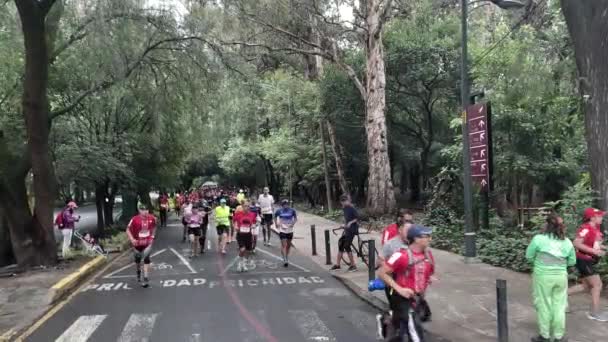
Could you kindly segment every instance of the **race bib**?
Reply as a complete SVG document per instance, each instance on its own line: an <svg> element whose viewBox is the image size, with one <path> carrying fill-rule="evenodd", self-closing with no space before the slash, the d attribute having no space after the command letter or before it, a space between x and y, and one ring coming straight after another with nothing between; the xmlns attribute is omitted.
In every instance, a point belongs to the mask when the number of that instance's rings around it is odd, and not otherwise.
<svg viewBox="0 0 608 342"><path fill-rule="evenodd" d="M240 230L241 233L247 233L251 232L251 227L247 225L243 226L241 226L239 230Z"/></svg>
<svg viewBox="0 0 608 342"><path fill-rule="evenodd" d="M144 239L150 237L150 231L148 230L141 230L138 235L138 236L140 239Z"/></svg>

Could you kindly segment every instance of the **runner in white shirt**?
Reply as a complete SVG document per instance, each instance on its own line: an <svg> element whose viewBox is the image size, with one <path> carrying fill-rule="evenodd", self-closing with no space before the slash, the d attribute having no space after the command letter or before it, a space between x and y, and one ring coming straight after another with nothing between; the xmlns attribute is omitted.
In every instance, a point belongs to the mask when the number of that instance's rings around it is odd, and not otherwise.
<svg viewBox="0 0 608 342"><path fill-rule="evenodd" d="M265 187L262 194L259 195L257 202L261 209L262 219L263 234L264 244L270 246L271 228L273 221L273 208L274 200L273 196L269 194L269 188Z"/></svg>
<svg viewBox="0 0 608 342"><path fill-rule="evenodd" d="M182 211L183 236L182 240L185 244L188 233L188 225L190 217L192 214L192 210L193 206L187 196L184 204L181 209Z"/></svg>

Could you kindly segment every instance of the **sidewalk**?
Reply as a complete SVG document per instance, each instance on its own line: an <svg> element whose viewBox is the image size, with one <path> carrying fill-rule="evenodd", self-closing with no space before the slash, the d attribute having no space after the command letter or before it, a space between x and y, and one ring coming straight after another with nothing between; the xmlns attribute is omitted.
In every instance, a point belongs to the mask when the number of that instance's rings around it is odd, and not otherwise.
<svg viewBox="0 0 608 342"><path fill-rule="evenodd" d="M465 264L461 256L439 250L433 250L439 280L431 285L427 296L433 312L433 320L425 326L431 333L455 342L464 341L495 342L497 338L496 329L496 278L507 279L509 327L510 342L528 342L532 336L537 335L536 315L531 301L531 279L529 275L483 264ZM293 244L298 251L310 257L321 266L330 269L325 264L324 230L339 227L340 224L315 215L299 212ZM593 342L606 341L608 337L608 323L601 323L589 320L586 316L590 301L587 295L578 295L570 298L570 306L572 313L567 315L569 342ZM367 292L368 272L366 265L360 262L358 272L347 273L344 267L333 275L364 299L381 309L387 306L383 291ZM316 225L317 256L312 256L310 225ZM338 238L330 232L332 263L335 262ZM362 235L364 239L374 238L379 247L380 235L376 233L370 235Z"/></svg>

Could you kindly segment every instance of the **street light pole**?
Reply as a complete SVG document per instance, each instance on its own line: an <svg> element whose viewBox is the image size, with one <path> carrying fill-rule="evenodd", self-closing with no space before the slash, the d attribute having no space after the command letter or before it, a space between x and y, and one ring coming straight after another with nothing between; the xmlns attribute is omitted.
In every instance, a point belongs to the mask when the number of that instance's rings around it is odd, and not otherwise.
<svg viewBox="0 0 608 342"><path fill-rule="evenodd" d="M468 71L468 5L474 3L490 2L502 9L516 9L526 7L525 3L519 0L476 0L469 3L468 0L461 0L461 28L462 32L461 37L462 54L461 59L461 100L463 124L463 167L464 177L463 181L464 191L465 237L464 235L465 249L465 262L472 262L476 256L476 231L473 220L473 204L472 185L470 155L469 132L467 112L466 111L470 103Z"/></svg>
<svg viewBox="0 0 608 342"><path fill-rule="evenodd" d="M461 64L461 100L463 124L463 165L464 177L463 181L464 191L465 237L464 235L465 249L465 260L470 261L476 257L476 249L475 236L476 234L473 221L473 204L471 171L470 158L468 120L466 112L469 102L468 58L468 48L467 44L468 40L468 0L461 0L461 8L462 12L461 17L461 45L462 49Z"/></svg>

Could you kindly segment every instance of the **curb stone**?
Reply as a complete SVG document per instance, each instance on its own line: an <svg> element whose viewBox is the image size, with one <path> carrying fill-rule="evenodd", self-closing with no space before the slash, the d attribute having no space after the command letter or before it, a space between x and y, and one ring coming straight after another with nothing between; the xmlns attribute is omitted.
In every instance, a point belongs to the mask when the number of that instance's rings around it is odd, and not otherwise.
<svg viewBox="0 0 608 342"><path fill-rule="evenodd" d="M88 277L90 275L100 269L104 265L114 260L116 257L103 256L99 255L79 268L78 270L65 277L56 283L49 289L48 298L48 305L51 305L57 302L66 296L70 292L82 284ZM119 246L118 251L121 254L128 250L130 244L127 240L122 246Z"/></svg>
<svg viewBox="0 0 608 342"><path fill-rule="evenodd" d="M48 296L49 298L48 304L51 305L57 302L72 290L79 286L87 277L87 276L96 271L108 261L108 258L104 256L98 256L93 259L82 266L76 271L65 277L56 283L50 288Z"/></svg>

